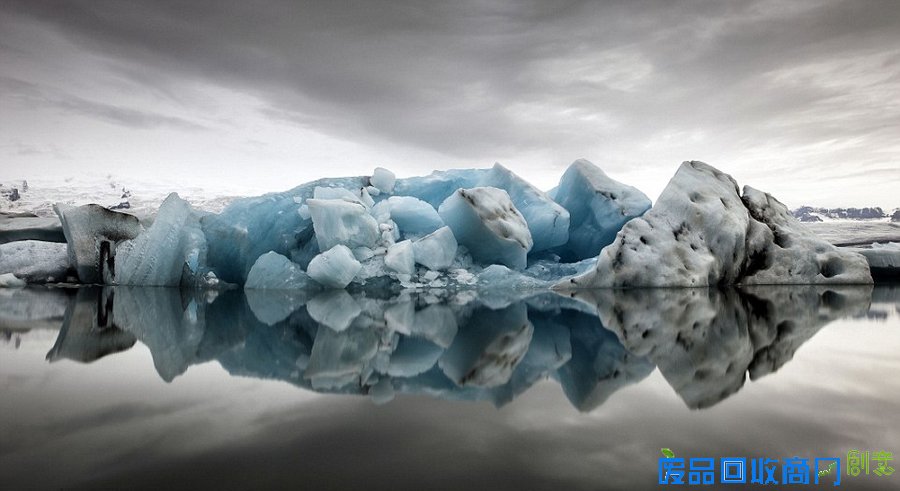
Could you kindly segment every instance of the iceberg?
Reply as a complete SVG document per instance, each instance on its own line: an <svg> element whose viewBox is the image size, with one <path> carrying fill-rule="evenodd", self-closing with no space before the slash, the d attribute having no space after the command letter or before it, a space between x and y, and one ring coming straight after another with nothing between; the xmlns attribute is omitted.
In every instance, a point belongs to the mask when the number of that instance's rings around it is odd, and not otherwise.
<svg viewBox="0 0 900 491"><path fill-rule="evenodd" d="M493 168L489 171L479 186L487 186L505 190L516 209L520 212L526 223L533 241L532 252L544 251L568 243L571 229L570 212L560 204L556 203L545 193L532 186L506 168L499 164L495 164Z"/></svg>
<svg viewBox="0 0 900 491"><path fill-rule="evenodd" d="M309 276L298 264L294 263L288 258L273 251L261 255L250 269L244 289L297 290L308 289L313 285Z"/></svg>
<svg viewBox="0 0 900 491"><path fill-rule="evenodd" d="M873 278L883 279L889 281L895 281L900 280L900 242L889 242L887 243L873 243L870 248L847 248L847 250L860 254L866 258ZM4 271L0 268L0 272Z"/></svg>
<svg viewBox="0 0 900 491"><path fill-rule="evenodd" d="M524 218L514 206L505 191L490 186L457 190L440 205L438 212L444 221L450 228L459 244L464 245L476 261L489 264L500 263L514 269L525 269L528 254L533 245L531 235Z"/></svg>
<svg viewBox="0 0 900 491"><path fill-rule="evenodd" d="M361 263L355 259L351 250L346 245L336 245L329 250L314 257L310 263L307 272L312 279L325 287L338 289L345 288L362 268Z"/></svg>
<svg viewBox="0 0 900 491"><path fill-rule="evenodd" d="M311 218L301 216L300 210L313 195L316 187L327 187L353 190L365 188L368 178L363 177L322 179L304 184L283 192L235 200L218 214L210 214L202 217L201 226L208 243L208 267L218 278L227 283L244 284L250 269L258 257L270 251L290 257L300 264L305 266L320 250L316 241Z"/></svg>
<svg viewBox="0 0 900 491"><path fill-rule="evenodd" d="M114 283L116 247L120 242L137 237L142 230L138 219L132 215L112 211L98 205L90 204L76 207L63 204L57 204L53 207L60 219L66 240L70 266L75 269L81 283Z"/></svg>
<svg viewBox="0 0 900 491"><path fill-rule="evenodd" d="M35 240L24 240L0 244L0 274L12 274L28 283L47 283L65 281L69 274L69 263L67 247L66 243L47 242Z"/></svg>
<svg viewBox="0 0 900 491"><path fill-rule="evenodd" d="M617 233L628 221L645 213L652 206L649 198L636 188L623 184L611 179L598 167L586 160L581 159L576 161L566 170L554 192L557 200L569 213L568 240L558 245L564 245L555 251L567 262L573 262L597 256L606 245L612 243Z"/></svg>
<svg viewBox="0 0 900 491"><path fill-rule="evenodd" d="M141 224L135 217L92 205L78 208L57 204L69 267L62 271L58 246L7 242L0 257L0 271L33 282L66 280L73 270L81 283L168 286L294 290L326 288L358 290L464 289L488 297L494 306L503 304L512 291L606 287L701 286L772 284L844 284L872 282L872 270L881 278L895 269L880 266L888 252L865 252L870 261L855 251L836 248L809 232L774 197L748 186L742 192L732 177L702 162L684 162L651 208L650 200L637 189L611 179L587 160L577 160L565 171L557 187L545 194L500 164L484 169L438 171L426 176L399 179L381 167L370 176L322 179L282 192L235 200L218 214L197 211L174 193L164 200L156 215ZM21 269L27 248L44 251L31 270ZM26 229L32 225L4 224L10 230ZM267 322L283 314L274 312Z"/></svg>
<svg viewBox="0 0 900 491"><path fill-rule="evenodd" d="M581 275L558 282L556 288L627 287L690 287L747 284L865 284L873 282L865 258L855 253L841 250L817 237L792 216L785 206L767 194L746 186L742 197L737 184L732 177L702 162L692 161L683 163L651 209L642 216L627 222L611 244L602 250L593 269Z"/></svg>
<svg viewBox="0 0 900 491"><path fill-rule="evenodd" d="M173 192L162 203L153 224L134 239L123 241L117 249L117 267L115 273L115 282L124 285L161 286L195 285L201 279L201 265L205 265L207 252L206 239L200 227L200 216L190 205Z"/></svg>
<svg viewBox="0 0 900 491"><path fill-rule="evenodd" d="M400 274L412 275L415 271L415 264L413 244L410 240L406 240L393 244L388 248L384 258L384 263L386 267Z"/></svg>
<svg viewBox="0 0 900 491"><path fill-rule="evenodd" d="M444 226L430 234L412 243L415 262L422 265L430 270L443 270L448 268L452 265L458 249L458 245L455 237L450 227Z"/></svg>
<svg viewBox="0 0 900 491"><path fill-rule="evenodd" d="M385 168L378 167L374 171L369 180L370 185L382 193L386 193L389 194L393 192L396 180L395 174Z"/></svg>
<svg viewBox="0 0 900 491"><path fill-rule="evenodd" d="M420 199L408 196L392 196L375 204L372 212L379 223L387 223L389 219L397 226L402 237L418 237L426 235L442 227L444 223L435 208Z"/></svg>
<svg viewBox="0 0 900 491"><path fill-rule="evenodd" d="M428 176L407 178L398 180L395 189L395 194L413 196L427 202L437 209L449 197L458 190L479 187L492 187L505 190L516 209L521 213L533 238L533 251L537 252L547 250L564 244L568 241L569 227L569 212L545 193L536 188L500 164L496 164L490 169L477 169L437 171Z"/></svg>
<svg viewBox="0 0 900 491"><path fill-rule="evenodd" d="M338 199L311 199L306 201L312 220L316 239L320 250L325 251L337 245L342 245L350 247L374 247L379 240L380 236L378 224L363 204Z"/></svg>

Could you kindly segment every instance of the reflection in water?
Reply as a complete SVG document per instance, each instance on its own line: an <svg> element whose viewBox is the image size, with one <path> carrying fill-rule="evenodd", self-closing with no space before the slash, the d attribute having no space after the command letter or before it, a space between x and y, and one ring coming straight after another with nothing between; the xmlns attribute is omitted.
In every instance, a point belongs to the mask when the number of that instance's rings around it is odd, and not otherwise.
<svg viewBox="0 0 900 491"><path fill-rule="evenodd" d="M509 402L538 381L549 378L558 381L570 403L583 412L598 407L617 390L646 378L656 366L689 408L710 407L740 390L748 374L752 380L776 371L793 357L794 352L828 322L840 317L867 314L872 297L872 287L761 287L736 290L698 289L597 290L576 292L572 298L546 293L479 300L463 293L427 292L380 299L339 291L321 293L311 298L297 292L236 291L204 292L164 288L105 287L68 292L61 290L23 290L16 299L19 310L33 318L59 319L60 304L66 305L62 329L47 359L67 358L87 363L131 347L138 339L150 349L158 375L169 382L195 364L216 359L230 374L280 380L318 392L366 394L379 404L391 400L396 393L422 393L445 399L487 400L498 406ZM29 304L37 302L50 308L28 314ZM14 326L14 318L0 320Z"/></svg>

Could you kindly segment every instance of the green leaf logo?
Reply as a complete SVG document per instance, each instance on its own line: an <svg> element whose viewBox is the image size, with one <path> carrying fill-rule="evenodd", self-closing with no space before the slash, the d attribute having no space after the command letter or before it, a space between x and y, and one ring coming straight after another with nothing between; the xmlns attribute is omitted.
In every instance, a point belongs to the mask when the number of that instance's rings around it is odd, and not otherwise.
<svg viewBox="0 0 900 491"><path fill-rule="evenodd" d="M675 456L674 452L671 449L667 448L661 448L660 450L663 455L667 458L674 458Z"/></svg>
<svg viewBox="0 0 900 491"><path fill-rule="evenodd" d="M819 476L823 476L828 474L834 470L836 466L836 462L832 462L828 467L823 470L819 471L818 474Z"/></svg>

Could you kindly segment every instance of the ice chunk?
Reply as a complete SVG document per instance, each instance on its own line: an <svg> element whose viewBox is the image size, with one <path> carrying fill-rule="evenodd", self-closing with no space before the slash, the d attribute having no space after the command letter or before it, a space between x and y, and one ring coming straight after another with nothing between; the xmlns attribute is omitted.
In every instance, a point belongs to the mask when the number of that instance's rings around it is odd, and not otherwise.
<svg viewBox="0 0 900 491"><path fill-rule="evenodd" d="M375 255L373 250L367 247L357 247L352 250L354 257L361 262L365 261L371 258Z"/></svg>
<svg viewBox="0 0 900 491"><path fill-rule="evenodd" d="M775 198L747 187L743 198L739 195L737 184L731 177L703 162L684 162L651 210L627 223L612 244L603 249L593 270L560 283L557 288L657 286L696 286L777 283L809 284L844 283L872 283L864 258L851 252L843 252L808 232Z"/></svg>
<svg viewBox="0 0 900 491"><path fill-rule="evenodd" d="M362 311L358 303L344 290L331 290L319 294L312 298L307 304L307 310L310 316L318 322L338 332L347 329L356 318L360 315Z"/></svg>
<svg viewBox="0 0 900 491"><path fill-rule="evenodd" d="M413 242L413 247L415 262L422 265L431 270L443 270L449 268L452 264L457 252L458 246L457 242L450 227L445 226L424 237Z"/></svg>
<svg viewBox="0 0 900 491"><path fill-rule="evenodd" d="M530 232L523 217L513 205L505 191L490 187L479 187L468 189L459 189L444 201L439 208L439 214L452 231L458 243L466 246L474 259L484 264L501 263L515 269L525 269L527 254L533 244Z"/></svg>
<svg viewBox="0 0 900 491"><path fill-rule="evenodd" d="M194 284L202 274L201 268L205 267L207 247L205 237L200 227L199 217L189 204L173 192L163 202L152 225L134 239L122 242L118 248L115 279L118 284L127 285L156 286L177 286L181 284Z"/></svg>
<svg viewBox="0 0 900 491"><path fill-rule="evenodd" d="M4 273L0 275L0 287L23 287L27 284L25 281L18 278L12 273Z"/></svg>
<svg viewBox="0 0 900 491"><path fill-rule="evenodd" d="M343 245L337 245L326 251L316 256L310 262L307 272L310 277L321 285L331 288L345 288L353 279L362 267L361 263L355 259L350 249Z"/></svg>
<svg viewBox="0 0 900 491"><path fill-rule="evenodd" d="M401 274L415 274L415 265L413 247L413 243L409 240L405 240L394 244L389 247L384 259L385 266Z"/></svg>
<svg viewBox="0 0 900 491"><path fill-rule="evenodd" d="M121 241L134 238L141 232L141 226L137 218L132 215L115 212L98 205L92 204L75 207L59 203L53 206L60 219L68 247L68 254L70 266L74 267L81 283L111 283L115 268L116 247Z"/></svg>
<svg viewBox="0 0 900 491"><path fill-rule="evenodd" d="M412 196L425 201L436 208L458 189L478 187L489 173L489 169L455 169L444 171L436 171L429 175L406 178L397 180L395 187L395 195Z"/></svg>
<svg viewBox="0 0 900 491"><path fill-rule="evenodd" d="M284 256L273 251L271 251L259 257L250 270L244 288L251 289L290 290L310 288L310 277L304 272L300 266Z"/></svg>
<svg viewBox="0 0 900 491"><path fill-rule="evenodd" d="M861 254L865 257L869 265L870 271L874 279L881 280L895 281L900 280L900 243L896 242L883 243L873 243L870 248L847 248L847 250Z"/></svg>
<svg viewBox="0 0 900 491"><path fill-rule="evenodd" d="M586 160L581 159L574 162L563 175L555 192L555 198L569 213L568 242L557 251L564 261L572 262L597 256L604 247L612 242L623 225L634 217L640 216L650 208L651 204L649 198L636 188L622 184L610 178L598 167Z"/></svg>
<svg viewBox="0 0 900 491"><path fill-rule="evenodd" d="M553 201L550 197L504 167L496 163L480 185L493 187L505 190L508 194L511 201L524 218L530 232L533 242L532 252L542 251L566 244L569 239L570 229L570 221L569 212L562 206Z"/></svg>
<svg viewBox="0 0 900 491"><path fill-rule="evenodd" d="M291 258L303 266L316 254L320 252L314 239L312 222L299 214L300 204L313 197L315 187L340 187L348 189L356 189L364 186L365 177L323 179L301 185L282 193L272 193L257 197L236 199L220 213L207 215L200 220L208 245L208 265L222 281L243 284L250 269L258 257L266 252L273 251Z"/></svg>
<svg viewBox="0 0 900 491"><path fill-rule="evenodd" d="M29 283L36 283L57 282L66 280L69 267L67 247L66 243L61 243L27 240L0 244L0 274L11 273Z"/></svg>
<svg viewBox="0 0 900 491"><path fill-rule="evenodd" d="M378 242L380 235L377 222L369 213L364 205L337 199L311 199L306 202L309 208L312 218L315 234L320 250L327 250L339 244L351 247L372 247Z"/></svg>
<svg viewBox="0 0 900 491"><path fill-rule="evenodd" d="M396 179L395 175L390 171L386 169L379 167L375 169L370 181L371 185L380 191L389 194L393 192Z"/></svg>
<svg viewBox="0 0 900 491"><path fill-rule="evenodd" d="M436 210L429 204L416 198L407 196L394 196L381 201L373 207L372 213L379 223L384 223L390 219L396 224L401 234L406 237L426 235L442 227L444 223Z"/></svg>
<svg viewBox="0 0 900 491"><path fill-rule="evenodd" d="M477 187L494 187L506 191L513 204L523 216L528 226L534 242L532 252L540 251L565 244L568 236L569 224L568 212L544 193L499 164L495 164L492 169L469 169L442 171L437 171L428 176L399 179L395 188L395 194L413 196L423 200L436 207L458 190Z"/></svg>

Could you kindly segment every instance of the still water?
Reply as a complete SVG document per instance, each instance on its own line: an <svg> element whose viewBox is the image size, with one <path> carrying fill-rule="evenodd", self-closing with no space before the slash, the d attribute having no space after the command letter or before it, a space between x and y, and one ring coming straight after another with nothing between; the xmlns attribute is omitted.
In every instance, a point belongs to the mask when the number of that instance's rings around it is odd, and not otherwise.
<svg viewBox="0 0 900 491"><path fill-rule="evenodd" d="M849 449L900 452L900 287L771 287L736 290L678 289L584 291L571 298L548 293L493 292L489 295L436 291L379 298L340 291L310 296L293 293L191 292L163 288L49 289L0 290L0 489L657 489L659 449L668 447L679 457L846 458ZM841 469L845 489L900 489L900 475L850 477Z"/></svg>

